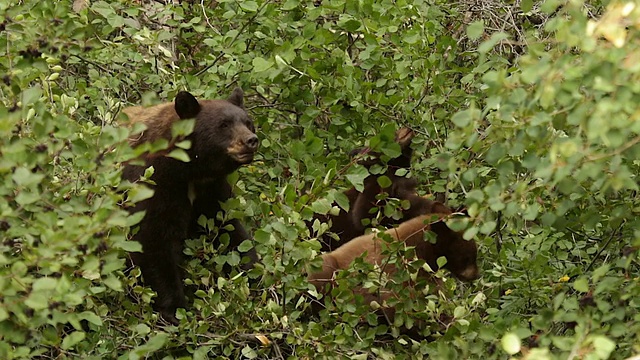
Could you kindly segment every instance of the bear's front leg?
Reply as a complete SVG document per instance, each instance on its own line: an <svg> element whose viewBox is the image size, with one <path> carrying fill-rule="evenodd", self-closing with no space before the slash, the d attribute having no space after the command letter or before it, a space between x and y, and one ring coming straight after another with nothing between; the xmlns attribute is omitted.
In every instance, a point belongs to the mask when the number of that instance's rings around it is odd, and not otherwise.
<svg viewBox="0 0 640 360"><path fill-rule="evenodd" d="M182 274L179 263L178 249L174 249L170 244L160 242L156 244L143 245L143 253L134 255L133 260L141 269L145 283L158 293L153 305L154 309L160 313L163 319L175 325L180 324L175 315L177 308L186 308L186 303L182 278Z"/></svg>
<svg viewBox="0 0 640 360"><path fill-rule="evenodd" d="M147 210L133 239L141 243L143 252L131 254L135 264L141 268L145 284L151 287L157 293L157 297L154 301L154 309L160 313L164 319L174 324L180 323L175 316L176 308L186 308L186 302L181 267L180 267L183 243L188 234L188 228L191 211L191 206L186 195L186 188L184 193L166 190L160 187L156 187L154 196L150 199L144 201L137 205L137 210Z"/></svg>
<svg viewBox="0 0 640 360"><path fill-rule="evenodd" d="M199 217L203 215L208 219L216 219L215 224L219 231L218 237L227 232L230 236L228 250L230 251L237 250L239 245L246 240L252 239L238 219L233 219L223 222L217 221L217 215L222 209L220 203L225 201L233 196L232 188L226 179L217 179L215 180L202 181L192 184L194 192L193 207L193 216L191 222L191 236L196 237L202 233L202 228L197 223ZM242 263L241 268L244 270L250 270L259 259L254 248L252 248L246 252L240 254L243 258L248 257L249 261ZM227 225L233 225L233 230L228 231L223 229Z"/></svg>

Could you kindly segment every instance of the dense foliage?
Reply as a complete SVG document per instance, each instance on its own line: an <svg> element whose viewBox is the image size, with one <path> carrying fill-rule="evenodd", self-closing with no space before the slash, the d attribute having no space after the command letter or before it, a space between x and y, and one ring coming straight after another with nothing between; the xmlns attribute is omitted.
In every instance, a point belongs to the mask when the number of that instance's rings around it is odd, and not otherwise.
<svg viewBox="0 0 640 360"><path fill-rule="evenodd" d="M71 0L54 1L1 2L0 35L0 175L0 358L131 358L152 357L237 358L437 358L623 359L640 352L640 273L637 256L640 239L638 180L640 161L640 9L633 2L561 1L484 2L484 12L464 2L432 1L274 1L116 2ZM170 101L183 88L202 98L225 98L236 84L245 88L247 106L258 127L261 144L258 159L231 176L237 198L227 203L225 216L241 217L253 234L263 263L248 274L221 275L224 263L237 264L237 254L220 255L219 243L196 239L186 241L185 281L193 293L192 307L179 314L181 326L166 326L151 310L152 291L142 285L138 268L127 268L127 252L141 250L139 244L127 240L128 229L141 219L126 212L127 205L150 196L149 189L120 182L122 164L140 154L126 145L130 129L119 122L118 113L124 106ZM316 317L309 315L305 268L313 265L320 246L303 222L315 212L327 213L338 193L351 186L360 187L368 170L350 161L348 152L365 144L392 157L399 152L392 135L399 125L408 125L418 133L411 175L420 181L420 194L445 193L449 206L469 208L466 236L477 236L483 278L464 286L441 271L445 286L438 290L428 287L423 298L401 303L394 327L376 323L368 304L353 305L348 295L353 278L346 278L335 292L336 304ZM398 333L399 326L420 323L428 340L418 342ZM494 26L500 18L516 20L501 28ZM367 278L367 286L375 289L377 279Z"/></svg>

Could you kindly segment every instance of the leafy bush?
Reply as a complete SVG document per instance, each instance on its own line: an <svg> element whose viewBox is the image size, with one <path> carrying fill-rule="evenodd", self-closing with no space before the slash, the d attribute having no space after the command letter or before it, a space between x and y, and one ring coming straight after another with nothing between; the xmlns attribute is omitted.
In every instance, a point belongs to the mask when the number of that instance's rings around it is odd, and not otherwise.
<svg viewBox="0 0 640 360"><path fill-rule="evenodd" d="M638 286L640 127L637 112L640 10L632 4L569 1L519 2L523 16L539 16L545 23L508 29L522 49L505 53L508 35L492 31L497 17L468 20L465 1L454 5L444 1L221 1L172 3L57 1L29 1L2 4L0 49L7 49L0 62L4 74L0 88L0 238L0 356L4 359L40 357L208 357L493 358L625 358L639 352ZM179 314L181 326L163 325L151 310L152 291L142 286L139 269L126 267L127 252L141 249L127 238L128 228L141 219L126 212L127 205L150 195L145 188L120 183L121 164L139 155L127 146L128 128L116 122L121 107L169 101L183 88L202 98L224 97L237 84L248 93L247 106L259 127L260 153L255 162L231 176L238 197L227 204L225 216L243 217L253 233L263 264L246 274L221 275L219 268L238 259L220 253L219 243L194 239L186 242L185 282L192 291L192 307ZM348 278L335 290L336 306L315 317L309 315L305 269L313 264L320 247L303 223L315 212L324 212L344 188L361 185L368 170L349 161L348 152L366 143L388 155L394 154L393 132L398 125L408 125L418 132L411 175L420 180L420 194L445 193L451 207L466 206L471 216L465 234L479 239L483 278L473 285L461 285L442 272L445 286L439 291L425 290L425 297L400 304L396 327L378 323L367 304L353 305ZM417 342L398 334L398 325L423 322L430 341ZM487 9L498 9L501 2L494 0Z"/></svg>

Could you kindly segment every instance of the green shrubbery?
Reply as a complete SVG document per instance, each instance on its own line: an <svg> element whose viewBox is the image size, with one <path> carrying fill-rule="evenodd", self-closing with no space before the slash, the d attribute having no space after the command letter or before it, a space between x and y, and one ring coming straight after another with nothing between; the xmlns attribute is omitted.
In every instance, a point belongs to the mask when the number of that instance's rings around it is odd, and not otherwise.
<svg viewBox="0 0 640 360"><path fill-rule="evenodd" d="M614 2L607 7L575 1L522 2L522 16L547 18L545 25L518 28L523 56L501 52L509 40L482 21L471 23L447 1L288 1L280 2L246 1L185 2L178 4L93 1L76 13L71 2L24 1L17 5L1 4L0 68L4 74L0 86L0 241L0 357L4 359L38 357L142 358L146 356L245 357L456 358L541 358L623 359L638 352L640 274L634 246L640 245L638 178L640 171L640 8ZM247 274L220 277L220 266L238 259L218 254L217 242L187 241L186 282L194 295L179 327L163 325L151 310L152 291L141 286L139 269L126 269L126 252L140 250L138 243L127 241L127 230L140 219L125 212L128 204L149 195L145 189L120 184L121 163L138 155L126 145L129 130L114 123L121 107L171 100L183 88L202 98L224 97L235 84L246 89L248 108L258 126L261 147L256 161L232 176L238 198L228 203L228 216L242 217L253 233L263 264ZM432 340L419 343L397 335L397 328L376 324L367 306L353 306L339 289L337 310L310 317L304 271L320 250L303 223L314 211L323 212L344 187L360 186L367 170L348 161L348 152L366 143L390 153L397 151L388 141L397 125L408 125L417 131L412 175L420 181L419 193L446 193L450 206L466 205L471 216L467 232L478 239L483 278L472 285L459 284L444 273L445 286L401 307L397 324L423 321ZM475 39L484 40L477 49L470 48Z"/></svg>

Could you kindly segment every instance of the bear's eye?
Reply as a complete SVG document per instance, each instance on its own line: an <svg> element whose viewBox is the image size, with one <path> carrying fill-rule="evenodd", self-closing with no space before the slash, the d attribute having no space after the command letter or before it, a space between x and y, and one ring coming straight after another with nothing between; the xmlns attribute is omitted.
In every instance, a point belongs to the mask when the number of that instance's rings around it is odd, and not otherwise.
<svg viewBox="0 0 640 360"><path fill-rule="evenodd" d="M222 129L228 128L230 125L230 121L226 120L224 121L222 121L219 126Z"/></svg>

